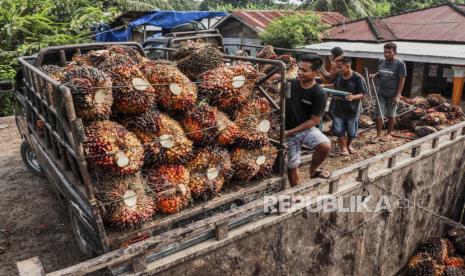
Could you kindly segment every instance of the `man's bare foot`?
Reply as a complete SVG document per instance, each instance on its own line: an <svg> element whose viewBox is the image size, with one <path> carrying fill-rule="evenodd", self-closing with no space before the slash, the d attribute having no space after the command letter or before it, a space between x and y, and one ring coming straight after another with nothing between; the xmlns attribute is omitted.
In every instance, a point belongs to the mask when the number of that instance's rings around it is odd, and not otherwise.
<svg viewBox="0 0 465 276"><path fill-rule="evenodd" d="M331 177L331 173L328 171L320 169L318 169L314 172L311 172L310 175L311 178L318 178L329 179Z"/></svg>
<svg viewBox="0 0 465 276"><path fill-rule="evenodd" d="M383 138L383 141L388 142L392 140L393 138L394 137L390 134L386 134Z"/></svg>
<svg viewBox="0 0 465 276"><path fill-rule="evenodd" d="M355 154L357 152L352 146L351 144L348 148L348 152L351 154Z"/></svg>
<svg viewBox="0 0 465 276"><path fill-rule="evenodd" d="M347 148L343 148L345 149L342 149L338 151L338 155L343 156L348 156L350 154L348 149Z"/></svg>

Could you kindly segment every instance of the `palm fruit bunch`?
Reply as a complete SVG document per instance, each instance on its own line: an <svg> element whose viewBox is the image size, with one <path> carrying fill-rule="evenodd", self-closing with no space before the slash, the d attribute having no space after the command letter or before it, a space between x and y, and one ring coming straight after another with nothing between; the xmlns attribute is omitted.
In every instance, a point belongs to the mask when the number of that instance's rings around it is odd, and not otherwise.
<svg viewBox="0 0 465 276"><path fill-rule="evenodd" d="M359 126L362 128L368 128L372 126L374 122L373 121L370 116L362 114L361 114L359 118Z"/></svg>
<svg viewBox="0 0 465 276"><path fill-rule="evenodd" d="M112 81L110 77L102 71L92 67L84 66L71 66L64 74L62 78L62 82L69 87L71 91L75 110L77 117L81 118L85 121L90 121L99 119L103 120L109 118L111 114L111 108L113 103L112 86Z"/></svg>
<svg viewBox="0 0 465 276"><path fill-rule="evenodd" d="M239 129L239 135L236 141L237 146L245 148L255 148L263 146L268 143L268 133L271 127L271 109L267 100L262 98L256 98L249 101L243 108L239 110L238 115L235 122Z"/></svg>
<svg viewBox="0 0 465 276"><path fill-rule="evenodd" d="M446 114L447 118L450 120L456 120L458 119L463 120L465 117L464 113L463 112L461 107L459 106L451 106L451 108Z"/></svg>
<svg viewBox="0 0 465 276"><path fill-rule="evenodd" d="M119 45L112 45L106 48L106 50L111 54L109 55L121 55L126 56L130 58L135 62L138 63L145 59L144 58L138 50L134 48L129 46Z"/></svg>
<svg viewBox="0 0 465 276"><path fill-rule="evenodd" d="M226 180L229 180L232 175L232 165L228 151L219 147L214 146L212 147L198 148L194 157L188 164L188 168L191 174L190 178L189 187L193 196L194 197L198 198L202 196L212 196L218 194L221 190Z"/></svg>
<svg viewBox="0 0 465 276"><path fill-rule="evenodd" d="M415 130L415 133L419 138L427 136L433 133L437 132L436 128L435 128L431 126L416 126L414 130Z"/></svg>
<svg viewBox="0 0 465 276"><path fill-rule="evenodd" d="M109 173L121 175L133 174L139 171L143 164L144 149L141 143L134 134L121 125L115 122L106 120L93 122L86 126L85 131L86 139L83 144L86 155L86 159L92 166L96 170L101 170L105 173Z"/></svg>
<svg viewBox="0 0 465 276"><path fill-rule="evenodd" d="M452 109L452 105L446 102L445 102L435 107L435 110L441 112L450 112Z"/></svg>
<svg viewBox="0 0 465 276"><path fill-rule="evenodd" d="M418 250L418 252L422 252L426 253L431 256L431 258L437 262L437 263L444 264L445 260L449 257L449 253L451 252L451 244L448 240L439 238L440 237L429 237L421 244Z"/></svg>
<svg viewBox="0 0 465 276"><path fill-rule="evenodd" d="M155 90L145 78L143 74L136 67L122 66L113 69L114 82L113 82L116 87L113 89L114 97L114 108L119 112L127 114L138 114L146 112L153 106L157 96Z"/></svg>
<svg viewBox="0 0 465 276"><path fill-rule="evenodd" d="M425 110L420 108L417 108L413 110L410 113L411 119L414 120L419 120L425 116L427 114Z"/></svg>
<svg viewBox="0 0 465 276"><path fill-rule="evenodd" d="M442 95L438 94L429 94L426 99L431 107L435 107L447 102L447 101Z"/></svg>
<svg viewBox="0 0 465 276"><path fill-rule="evenodd" d="M191 109L196 104L197 96L196 85L189 80L175 65L167 63L156 62L154 63L143 63L140 68L150 83L154 86L158 99L159 104L166 110L178 112L185 112Z"/></svg>
<svg viewBox="0 0 465 276"><path fill-rule="evenodd" d="M268 59L275 59L277 56L274 50L273 46L269 45L267 45L259 51L256 55L257 58Z"/></svg>
<svg viewBox="0 0 465 276"><path fill-rule="evenodd" d="M232 166L234 173L234 178L238 180L248 181L268 176L271 172L272 168L277 156L277 149L270 144L268 144L263 147L258 149L252 149L252 150L241 148L235 148L231 153L231 158Z"/></svg>
<svg viewBox="0 0 465 276"><path fill-rule="evenodd" d="M426 109L428 109L430 106L429 102L424 98L420 96L416 96L418 97L414 97L411 101L411 104L419 108Z"/></svg>
<svg viewBox="0 0 465 276"><path fill-rule="evenodd" d="M447 118L445 114L441 112L433 112L425 115L421 120L425 125L433 126L440 125L448 122Z"/></svg>
<svg viewBox="0 0 465 276"><path fill-rule="evenodd" d="M57 81L61 81L64 75L65 71L66 68L55 65L44 65L40 67L40 70L47 74L48 75L52 78Z"/></svg>
<svg viewBox="0 0 465 276"><path fill-rule="evenodd" d="M429 254L422 252L423 253L418 253L410 258L410 259L407 264L407 275L411 276L426 275L435 275L436 262L433 260Z"/></svg>
<svg viewBox="0 0 465 276"><path fill-rule="evenodd" d="M465 263L463 258L457 257L450 257L445 260L445 265L450 267L465 268Z"/></svg>
<svg viewBox="0 0 465 276"><path fill-rule="evenodd" d="M445 268L442 276L465 276L465 269L461 268L459 268L451 266L446 266Z"/></svg>
<svg viewBox="0 0 465 276"><path fill-rule="evenodd" d="M209 103L217 107L222 111L231 115L235 113L240 107L244 105L253 92L253 87L258 76L256 72L251 65L242 63L227 66L223 66L206 72L200 76L199 92L202 97L208 99Z"/></svg>
<svg viewBox="0 0 465 276"><path fill-rule="evenodd" d="M158 210L166 214L172 214L180 212L183 209L188 206L191 200L191 193L189 188L190 172L182 165L160 165L162 166L152 168L147 171L146 174L149 186L153 193L154 203L155 201Z"/></svg>
<svg viewBox="0 0 465 276"><path fill-rule="evenodd" d="M72 57L72 61L76 63L77 65L82 66L89 66L96 67L110 56L110 52L107 50L101 49L103 50L92 50L83 55L79 54L77 54Z"/></svg>
<svg viewBox="0 0 465 276"><path fill-rule="evenodd" d="M215 46L211 44L198 41L196 42L192 41L188 41L181 44L180 48L177 49L170 57L171 59L176 61L178 67L186 76L192 80L194 80L201 74L206 71L211 70L218 67L223 64L223 55Z"/></svg>
<svg viewBox="0 0 465 276"><path fill-rule="evenodd" d="M105 179L99 183L98 191L96 194L97 199L101 202L104 207L104 211L103 220L112 226L119 228L134 228L141 225L143 223L152 219L156 211L156 207L152 199L147 193L146 185L142 178L139 174L120 177L114 177Z"/></svg>
<svg viewBox="0 0 465 276"><path fill-rule="evenodd" d="M186 137L182 128L179 123L167 115L156 111L150 111L141 115L128 117L122 119L122 124L135 133L145 147L145 161L147 165L162 164L185 164L192 155L192 142Z"/></svg>

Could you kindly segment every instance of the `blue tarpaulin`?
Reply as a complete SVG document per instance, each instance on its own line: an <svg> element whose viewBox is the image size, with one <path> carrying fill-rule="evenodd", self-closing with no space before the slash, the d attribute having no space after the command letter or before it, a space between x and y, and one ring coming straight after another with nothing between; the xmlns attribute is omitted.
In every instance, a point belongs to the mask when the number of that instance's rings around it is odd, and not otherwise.
<svg viewBox="0 0 465 276"><path fill-rule="evenodd" d="M103 24L96 28L96 42L117 42L128 41L131 39L132 33L134 28L141 25L150 25L165 28L170 28L193 21L199 21L203 19L226 16L226 12L191 11L190 11L155 11L153 12L133 21L126 27L120 28L122 29L112 30L107 24Z"/></svg>

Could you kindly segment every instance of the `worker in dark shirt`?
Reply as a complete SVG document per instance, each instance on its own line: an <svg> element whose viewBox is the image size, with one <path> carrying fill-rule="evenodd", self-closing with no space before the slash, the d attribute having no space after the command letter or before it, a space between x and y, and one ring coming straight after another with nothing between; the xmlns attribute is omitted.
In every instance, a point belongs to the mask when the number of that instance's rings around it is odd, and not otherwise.
<svg viewBox="0 0 465 276"><path fill-rule="evenodd" d="M320 86L316 83L315 78L318 74L322 64L321 58L315 55L306 54L299 58L298 71L298 75L297 79L291 81L291 93L290 98L286 99L286 134L288 149L288 176L291 186L295 186L299 184L299 176L298 169L300 162L301 146L305 145L314 150L310 170L310 177L313 178L319 177L324 178L330 178L330 173L320 168L321 165L327 157L331 148L331 142L317 127L325 111L327 100L327 95Z"/></svg>
<svg viewBox="0 0 465 276"><path fill-rule="evenodd" d="M360 105L361 101L367 93L367 87L365 81L361 75L351 69L351 57L343 56L337 60L337 65L339 73L334 82L335 89L351 93L343 98L335 99L335 104L333 118L333 133L337 136L340 149L340 154L346 156L356 152L352 145L352 143L356 137L358 129L358 122L361 108Z"/></svg>

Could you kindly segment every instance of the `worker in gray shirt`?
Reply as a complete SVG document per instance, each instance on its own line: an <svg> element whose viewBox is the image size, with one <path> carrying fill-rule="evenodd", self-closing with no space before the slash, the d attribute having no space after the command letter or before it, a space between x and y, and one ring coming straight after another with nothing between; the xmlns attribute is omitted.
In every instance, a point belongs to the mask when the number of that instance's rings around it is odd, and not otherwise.
<svg viewBox="0 0 465 276"><path fill-rule="evenodd" d="M379 61L378 68L378 73L370 75L370 78L379 77L379 86L378 93L379 105L377 108L378 113L376 122L377 128L377 138L382 138L382 140L386 141L392 138L392 134L395 124L395 120L398 104L400 100L402 91L405 83L405 79L407 75L405 63L396 57L397 53L397 45L392 42L384 44L384 58ZM383 123L381 113L388 117L387 134L383 139Z"/></svg>

